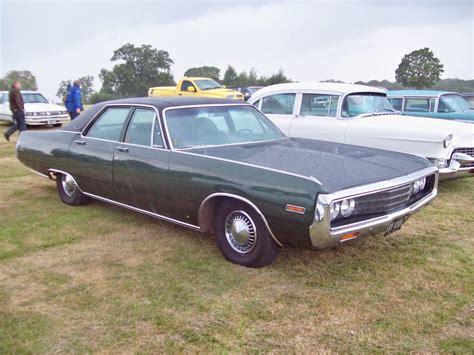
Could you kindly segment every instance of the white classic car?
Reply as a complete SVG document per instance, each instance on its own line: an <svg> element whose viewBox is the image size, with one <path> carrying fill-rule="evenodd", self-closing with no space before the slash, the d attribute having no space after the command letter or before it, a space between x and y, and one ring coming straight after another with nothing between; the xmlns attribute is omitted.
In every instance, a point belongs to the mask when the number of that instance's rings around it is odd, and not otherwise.
<svg viewBox="0 0 474 355"><path fill-rule="evenodd" d="M33 91L21 91L25 107L25 119L27 125L49 125L60 126L69 120L69 116L67 110L63 107L49 102L41 93ZM0 121L12 122L12 114L10 110L9 99L9 91L0 91Z"/></svg>
<svg viewBox="0 0 474 355"><path fill-rule="evenodd" d="M284 133L291 136L351 144L401 152L425 157L438 167L441 179L474 176L474 125L458 122L428 118L404 116L394 109L387 99L385 90L361 85L326 83L293 83L269 86L258 91L248 100L269 117Z"/></svg>

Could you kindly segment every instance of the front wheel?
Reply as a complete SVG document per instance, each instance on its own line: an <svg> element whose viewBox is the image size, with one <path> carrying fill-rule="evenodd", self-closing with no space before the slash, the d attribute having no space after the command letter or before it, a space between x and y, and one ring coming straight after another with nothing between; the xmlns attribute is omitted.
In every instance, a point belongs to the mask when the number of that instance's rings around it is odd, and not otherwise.
<svg viewBox="0 0 474 355"><path fill-rule="evenodd" d="M66 174L62 174L58 173L56 176L56 182L58 193L61 199L65 204L73 206L85 205L90 201L89 197L83 194L78 187L76 182L72 176Z"/></svg>
<svg viewBox="0 0 474 355"><path fill-rule="evenodd" d="M262 267L270 264L276 258L279 253L280 249L272 238L261 217L257 214L255 210L243 203L237 202L227 202L218 210L215 222L215 232L218 246L225 258L230 261L237 264L249 267Z"/></svg>

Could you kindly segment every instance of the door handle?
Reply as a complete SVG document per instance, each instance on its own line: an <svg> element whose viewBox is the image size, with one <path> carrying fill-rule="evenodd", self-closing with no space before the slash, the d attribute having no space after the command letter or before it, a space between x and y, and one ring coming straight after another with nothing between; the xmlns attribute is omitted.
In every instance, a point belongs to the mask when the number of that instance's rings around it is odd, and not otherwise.
<svg viewBox="0 0 474 355"><path fill-rule="evenodd" d="M182 93L178 93L179 97L180 96L184 95Z"/></svg>
<svg viewBox="0 0 474 355"><path fill-rule="evenodd" d="M87 143L85 141L81 140L75 140L74 143L78 145L84 145Z"/></svg>
<svg viewBox="0 0 474 355"><path fill-rule="evenodd" d="M128 153L129 151L130 150L126 147L117 147L116 150L120 152L124 152Z"/></svg>

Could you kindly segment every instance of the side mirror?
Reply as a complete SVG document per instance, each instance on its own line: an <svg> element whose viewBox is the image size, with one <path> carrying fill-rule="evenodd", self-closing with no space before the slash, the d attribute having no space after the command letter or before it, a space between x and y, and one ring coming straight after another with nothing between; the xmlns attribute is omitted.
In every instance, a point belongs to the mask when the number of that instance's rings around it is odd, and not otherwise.
<svg viewBox="0 0 474 355"><path fill-rule="evenodd" d="M187 89L188 92L196 92L195 88L193 86L189 86Z"/></svg>
<svg viewBox="0 0 474 355"><path fill-rule="evenodd" d="M247 92L247 94L246 92L244 96L246 97L250 97L250 93Z"/></svg>

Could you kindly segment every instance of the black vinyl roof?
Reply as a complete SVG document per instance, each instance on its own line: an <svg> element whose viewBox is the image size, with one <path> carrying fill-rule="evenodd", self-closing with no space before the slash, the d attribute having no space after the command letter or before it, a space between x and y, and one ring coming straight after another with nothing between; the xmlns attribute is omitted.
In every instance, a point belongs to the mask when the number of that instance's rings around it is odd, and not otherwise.
<svg viewBox="0 0 474 355"><path fill-rule="evenodd" d="M171 107L183 106L202 105L227 104L239 104L248 105L247 102L236 100L200 97L168 97L149 97L131 98L114 100L98 103L89 108L68 124L61 129L63 130L80 132L94 116L98 112L105 106L110 105L148 105L156 107L159 111L161 116L162 110Z"/></svg>
<svg viewBox="0 0 474 355"><path fill-rule="evenodd" d="M240 103L245 104L245 102L228 99L211 98L201 97L172 96L168 97L151 97L133 98L114 100L103 103L106 104L145 104L154 106L160 110L170 107L181 106L194 105L231 104L235 104Z"/></svg>

